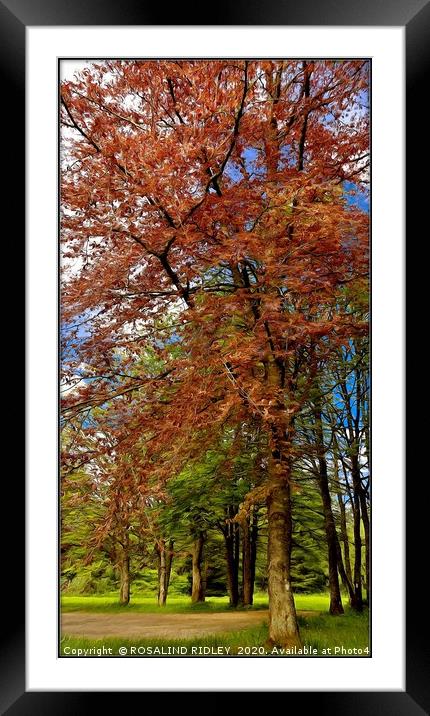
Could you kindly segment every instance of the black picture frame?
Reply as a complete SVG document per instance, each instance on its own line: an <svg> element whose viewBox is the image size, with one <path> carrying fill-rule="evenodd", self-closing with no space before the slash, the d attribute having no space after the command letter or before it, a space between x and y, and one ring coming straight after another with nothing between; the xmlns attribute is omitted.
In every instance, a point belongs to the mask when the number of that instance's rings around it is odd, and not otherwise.
<svg viewBox="0 0 430 716"><path fill-rule="evenodd" d="M335 0L268 0L264 2L239 0L231 6L224 0L209 8L213 16L204 17L205 6L194 4L170 6L167 14L165 5L134 0L92 0L69 2L65 0L4 0L0 5L0 67L5 104L0 115L4 123L2 136L8 138L2 144L4 186L2 195L14 220L14 236L18 235L18 227L25 231L23 206L25 191L24 168L25 104L25 31L27 26L86 25L165 25L166 13L170 25L283 25L404 26L406 30L406 65L407 171L410 180L406 194L407 226L411 234L414 217L428 204L426 183L415 181L418 162L422 162L423 138L417 130L426 84L426 64L430 51L430 2L426 0L362 0L339 3ZM100 692L29 692L25 691L24 588L24 548L19 550L14 536L13 546L3 551L3 574L13 586L16 619L4 617L0 633L3 647L0 659L0 710L13 716L20 714L76 714L100 708ZM430 711L429 660L423 622L411 606L406 618L407 639L406 654L406 692L289 692L285 694L285 707L291 708L291 698L302 708L314 709L316 713L391 716L417 716ZM409 517L407 521L407 603L414 604L413 557L418 545L425 544L424 528L426 503L421 486L418 496L413 482L407 490ZM239 709L243 694L218 692L205 702L205 712L218 712L225 706ZM19 517L19 506L24 506L24 480L9 480L10 495L4 497L5 503L15 505L16 521L24 520L24 509ZM168 704L164 700L174 698L174 708L187 705L188 694L163 692L163 708ZM108 693L108 711L124 707L124 694ZM268 694L252 693L252 704L256 710L264 707L263 698ZM391 588L403 588L399 584L387 585L387 599ZM150 695L128 693L145 700ZM14 169L15 179L10 181Z"/></svg>

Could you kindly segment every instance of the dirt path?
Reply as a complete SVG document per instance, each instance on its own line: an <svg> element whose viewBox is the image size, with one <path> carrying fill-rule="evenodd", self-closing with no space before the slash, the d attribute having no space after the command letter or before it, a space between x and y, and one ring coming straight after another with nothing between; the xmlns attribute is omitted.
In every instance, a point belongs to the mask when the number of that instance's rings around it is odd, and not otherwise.
<svg viewBox="0 0 430 716"><path fill-rule="evenodd" d="M183 639L225 632L236 631L268 622L268 610L258 610L233 613L223 612L191 614L147 614L143 613L101 614L82 612L63 613L61 621L63 635L94 638L113 637L136 638L160 638ZM318 612L297 612L304 616L312 616Z"/></svg>

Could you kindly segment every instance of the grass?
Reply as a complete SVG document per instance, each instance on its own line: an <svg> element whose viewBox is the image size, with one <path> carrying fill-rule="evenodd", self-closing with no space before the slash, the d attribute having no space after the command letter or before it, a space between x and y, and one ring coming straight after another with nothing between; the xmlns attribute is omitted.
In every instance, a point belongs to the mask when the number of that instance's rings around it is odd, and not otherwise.
<svg viewBox="0 0 430 716"><path fill-rule="evenodd" d="M119 638L91 639L64 636L61 642L61 656L119 656L119 647L128 650L120 656L267 656L302 656L295 654L274 652L267 646L268 634L267 623L259 626L228 633L191 639L125 639ZM303 654L305 656L370 656L365 650L369 643L368 611L359 615L347 609L344 615L335 618L328 614L329 599L326 593L307 595L296 594L296 606L299 611L314 611L315 615L298 617L303 646L317 651ZM119 607L116 594L98 596L62 596L62 612L74 612L78 611L108 613L128 612L143 613L170 613L220 612L230 610L227 597L212 597L202 604L191 605L189 597L170 597L166 606L161 608L157 606L154 596L135 596L128 607ZM254 609L266 609L268 605L267 593L255 594ZM201 653L200 648L212 651L207 654ZM353 652L342 653L342 648ZM222 650L215 655L212 650Z"/></svg>
<svg viewBox="0 0 430 716"><path fill-rule="evenodd" d="M191 605L190 598L185 596L173 596L168 598L167 604L162 608L157 605L155 596L133 596L132 601L126 607L118 605L118 598L116 592L107 595L95 596L62 596L61 607L63 612L74 612L78 611L110 613L126 612L141 613L177 613L219 611L230 611L228 596L208 598L204 603ZM295 596L297 610L327 611L329 604L329 596L325 593L320 594L304 595L299 594ZM253 609L268 609L268 598L266 593L257 593L254 598ZM235 609L242 610L242 606Z"/></svg>
<svg viewBox="0 0 430 716"><path fill-rule="evenodd" d="M61 656L119 656L119 648L126 649L120 656L234 656L302 656L298 654L272 650L267 644L268 635L267 624L261 626L223 634L191 639L132 639L110 638L98 640L70 637L64 637L61 642ZM332 656L334 657L357 656L365 657L370 655L365 651L368 645L368 616L366 612L359 616L347 610L346 614L335 618L327 614L313 617L299 617L300 631L303 644L308 650L303 656ZM217 653L200 653L200 647L213 650L222 649ZM102 650L104 646L105 652L97 653L97 649ZM353 651L342 654L342 649ZM309 653L309 649L317 650ZM109 648L111 653L105 653Z"/></svg>
<svg viewBox="0 0 430 716"><path fill-rule="evenodd" d="M369 647L369 615L367 609L360 615L346 608L345 615L334 617L326 613L313 617L299 617L298 619L303 642L317 649L319 655L325 649L332 649L332 656L345 656L349 655L364 656L370 656L364 650ZM336 648L342 649L360 650L365 653L357 654L334 653Z"/></svg>

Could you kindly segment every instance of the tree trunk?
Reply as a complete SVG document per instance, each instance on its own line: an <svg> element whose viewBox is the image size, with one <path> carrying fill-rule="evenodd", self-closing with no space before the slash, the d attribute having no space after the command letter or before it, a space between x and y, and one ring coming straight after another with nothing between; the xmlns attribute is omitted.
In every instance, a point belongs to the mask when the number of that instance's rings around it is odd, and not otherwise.
<svg viewBox="0 0 430 716"><path fill-rule="evenodd" d="M365 396L367 391L364 381L364 376L362 370L356 368L356 412L354 421L355 435L355 450L351 460L352 473L354 489L358 491L360 502L361 517L364 529L365 547L365 580L366 596L368 603L370 596L370 529L366 498L366 494L364 490L361 475L359 454L360 456L360 422L363 420L362 415L364 412L364 421L368 424L367 409ZM364 447L366 448L366 434ZM360 350L356 347L356 353Z"/></svg>
<svg viewBox="0 0 430 716"><path fill-rule="evenodd" d="M347 528L345 504L343 500L343 497L340 491L338 491L337 496L340 514L340 538L343 545L344 564L346 576L350 583L352 585L352 576L350 559L349 544Z"/></svg>
<svg viewBox="0 0 430 716"><path fill-rule="evenodd" d="M239 602L238 570L234 555L234 537L230 534L225 534L225 547L226 551L227 573L228 589L230 602L230 606L237 607Z"/></svg>
<svg viewBox="0 0 430 716"><path fill-rule="evenodd" d="M205 599L202 570L202 560L204 541L204 532L200 531L196 539L195 539L192 551L192 590L191 599L192 603L204 602Z"/></svg>
<svg viewBox="0 0 430 716"><path fill-rule="evenodd" d="M173 547L174 543L171 538L166 546L166 540L162 540L156 545L156 549L158 558L158 606L165 606L167 599L169 585L173 558Z"/></svg>
<svg viewBox="0 0 430 716"><path fill-rule="evenodd" d="M256 520L256 516L254 512L255 507L251 507L250 515L246 518L242 524L242 583L243 605L248 606L253 605L253 599L255 575L256 552L257 536L258 530Z"/></svg>
<svg viewBox="0 0 430 716"><path fill-rule="evenodd" d="M128 554L124 552L119 563L118 567L120 582L120 594L119 599L120 605L125 606L129 604L130 598L130 559Z"/></svg>
<svg viewBox="0 0 430 716"><path fill-rule="evenodd" d="M292 530L290 469L286 474L269 476L269 493L267 499L268 529L268 580L269 602L269 642L284 647L301 646L290 573L291 567Z"/></svg>
<svg viewBox="0 0 430 716"><path fill-rule="evenodd" d="M227 572L227 582L230 604L231 607L237 607L239 602L239 566L237 557L238 553L238 542L239 536L237 523L231 521L237 513L237 509L230 505L226 510L226 523L222 528L225 544L225 549Z"/></svg>
<svg viewBox="0 0 430 716"><path fill-rule="evenodd" d="M337 544L338 542L335 523L332 508L328 477L327 463L325 455L324 438L322 419L322 413L320 399L317 399L314 412L315 418L315 433L318 455L318 482L322 501L324 520L324 525L328 554L330 602L329 612L333 615L344 614L340 590L338 571L338 555Z"/></svg>
<svg viewBox="0 0 430 716"><path fill-rule="evenodd" d="M352 473L354 490L357 490L360 502L361 519L363 524L365 547L365 578L366 598L369 603L370 595L370 527L365 492L362 485L360 469L357 455L352 460Z"/></svg>
<svg viewBox="0 0 430 716"><path fill-rule="evenodd" d="M365 585L366 593L366 600L369 605L371 587L370 584L370 528L366 502L365 503L365 498L363 495L363 500L364 504L361 505L361 512L363 525L364 529L365 545L365 577L366 581Z"/></svg>
<svg viewBox="0 0 430 716"><path fill-rule="evenodd" d="M344 613L339 585L337 539L335 523L332 510L331 501L328 484L326 470L320 466L319 484L323 507L325 533L328 552L329 581L330 599L329 613L333 615L338 615Z"/></svg>
<svg viewBox="0 0 430 716"><path fill-rule="evenodd" d="M250 533L251 571L251 598L253 603L253 596L255 585L256 562L257 552L258 528L258 509L255 505L252 509L252 516Z"/></svg>
<svg viewBox="0 0 430 716"><path fill-rule="evenodd" d="M165 606L167 597L166 582L166 550L165 541L161 540L159 544L157 544L158 560L158 606Z"/></svg>
<svg viewBox="0 0 430 716"><path fill-rule="evenodd" d="M360 613L363 609L362 588L362 554L361 521L362 519L365 532L366 556L366 581L368 587L369 575L369 523L365 496L361 482L360 464L359 459L361 441L360 436L360 420L362 401L360 382L360 372L356 371L355 405L353 409L345 378L339 383L347 411L346 415L348 430L348 444L351 462L350 467L353 489L352 507L353 513L354 547L354 597L351 603L351 607ZM343 460L343 467L347 484L347 468Z"/></svg>
<svg viewBox="0 0 430 716"><path fill-rule="evenodd" d="M242 583L243 605L249 607L252 603L251 565L251 548L250 525L249 515L247 516L242 523Z"/></svg>
<svg viewBox="0 0 430 716"><path fill-rule="evenodd" d="M341 580L344 587L348 592L350 604L352 603L354 596L354 592L352 582L352 577L348 577L343 562L342 553L340 543L338 539L337 540L338 569Z"/></svg>
<svg viewBox="0 0 430 716"><path fill-rule="evenodd" d="M354 495L353 499L354 507L353 517L354 523L354 593L353 598L351 601L351 606L355 611L360 612L363 610L362 592L362 579L361 575L362 557L361 551L362 549L361 530L360 507L359 495L354 491Z"/></svg>
<svg viewBox="0 0 430 716"><path fill-rule="evenodd" d="M338 460L338 452L337 439L334 430L332 434L333 444L334 472L336 486L336 490L340 516L340 541L343 545L343 561L342 558L342 551L338 539L338 551L339 573L344 585L347 589L351 601L351 593L353 580L352 578L347 521L344 497L339 479ZM345 479L347 479L346 472L345 473Z"/></svg>
<svg viewBox="0 0 430 716"><path fill-rule="evenodd" d="M169 539L166 552L166 556L165 561L166 561L165 582L165 599L167 599L168 591L170 583L171 572L173 557L173 551L174 543L173 539Z"/></svg>
<svg viewBox="0 0 430 716"><path fill-rule="evenodd" d="M238 603L243 605L243 596L242 585L239 584L239 575L240 553L240 527L238 522L233 522L231 526L233 534L233 547L234 561L236 574L236 578L238 586Z"/></svg>

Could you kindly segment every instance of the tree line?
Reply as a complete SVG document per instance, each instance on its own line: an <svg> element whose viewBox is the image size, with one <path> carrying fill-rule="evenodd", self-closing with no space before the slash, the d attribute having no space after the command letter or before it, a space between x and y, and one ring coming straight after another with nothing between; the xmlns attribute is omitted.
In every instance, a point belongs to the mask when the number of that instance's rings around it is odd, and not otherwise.
<svg viewBox="0 0 430 716"><path fill-rule="evenodd" d="M253 423L225 432L221 441L198 460L170 479L164 499L137 498L137 485L124 495L124 479L114 480L116 466L111 460L95 471L90 469L70 473L62 478L63 551L62 568L64 588L87 566L104 564L101 575L110 564L119 583L119 603L128 605L132 588L132 575L148 568L157 570L157 603L161 606L167 602L173 560L179 561L180 570L189 574L189 583L181 586L194 603L204 601L208 579L215 582L215 594L228 593L231 607L252 605L258 555L260 570L259 589L266 589L267 516L264 501L268 447L259 423ZM353 609L361 611L364 603L369 603L369 519L370 485L368 446L368 403L367 358L362 346L341 355L323 395L321 389L315 392L299 424L298 433L307 439L293 466L293 588L307 591L330 588L330 614L343 614L341 584ZM129 462L126 470L133 471Z"/></svg>

